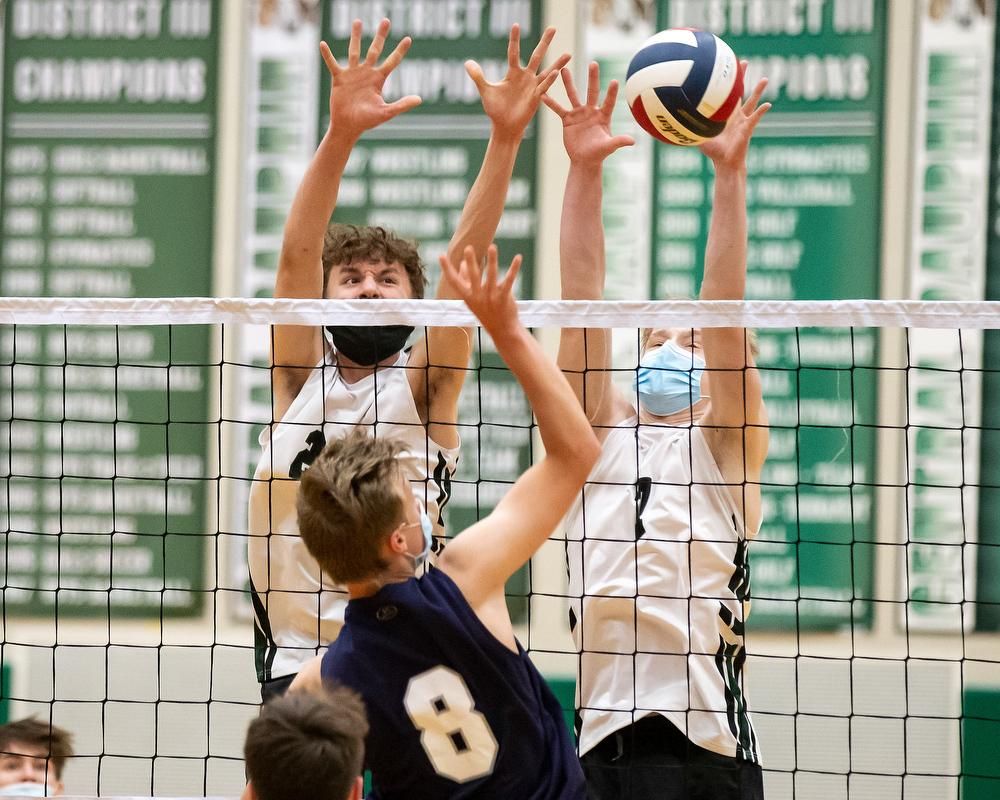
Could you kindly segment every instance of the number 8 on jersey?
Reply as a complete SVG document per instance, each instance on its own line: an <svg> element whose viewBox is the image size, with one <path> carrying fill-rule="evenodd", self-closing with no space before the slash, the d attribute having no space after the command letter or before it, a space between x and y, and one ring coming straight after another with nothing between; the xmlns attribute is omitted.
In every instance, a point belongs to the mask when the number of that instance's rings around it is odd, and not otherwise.
<svg viewBox="0 0 1000 800"><path fill-rule="evenodd" d="M421 743L436 772L440 775L459 783L463 783L491 774L498 750L498 744L484 715L475 709L474 701L463 678L456 672L444 666L438 666L410 678L404 700L405 708L415 727L421 731Z"/></svg>

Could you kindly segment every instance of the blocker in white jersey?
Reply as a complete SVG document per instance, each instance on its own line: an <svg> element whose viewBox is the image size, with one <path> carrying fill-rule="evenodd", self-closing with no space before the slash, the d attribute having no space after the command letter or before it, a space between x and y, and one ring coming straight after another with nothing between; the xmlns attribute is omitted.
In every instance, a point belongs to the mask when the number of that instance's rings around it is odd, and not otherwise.
<svg viewBox="0 0 1000 800"><path fill-rule="evenodd" d="M307 554L298 536L294 503L299 478L329 442L361 424L378 436L388 433L404 442L402 469L438 526L458 448L457 406L472 350L471 328L429 326L404 356L402 351L413 328L401 325L357 326L333 324L326 327L277 324L271 329L273 428L262 440L264 449L251 496L250 568L257 626L258 671L264 697L282 692L302 662L335 637L343 621L344 600ZM322 42L319 49L330 73L329 125L299 185L287 218L275 284L275 297L348 300L423 299L427 278L416 244L379 226L356 226L331 223L344 170L359 137L420 103L414 94L386 102L381 90L411 44L405 36L379 64L390 25L384 18L363 57L361 20L353 22L345 67ZM499 224L518 147L544 93L570 56L562 56L549 69L540 67L555 30L546 28L526 67L520 64L520 28L514 24L510 32L507 73L496 83L489 83L476 62L465 64L491 122L491 140L447 250L456 263L469 247L482 260ZM439 300L459 297L444 275L436 287Z"/></svg>
<svg viewBox="0 0 1000 800"><path fill-rule="evenodd" d="M747 540L757 532L748 530L698 426L641 425L635 416L607 433L600 457L580 497L567 517L567 546L570 575L571 625L580 654L579 679L579 751L585 753L612 733L651 713L663 714L696 745L720 754L759 762L756 737L749 716L743 685L743 622L748 604Z"/></svg>
<svg viewBox="0 0 1000 800"><path fill-rule="evenodd" d="M258 679L261 683L296 674L301 666L335 639L342 625L347 598L346 590L325 577L299 537L295 501L300 476L328 442L361 425L375 436L391 436L405 443L405 449L398 457L403 471L434 524L436 537L444 537L441 511L448 500L459 448L444 448L433 441L419 418L406 375L407 353L400 353L394 366L381 369L352 384L345 382L337 367L337 352L331 348L323 365L316 367L282 419L261 434L263 453L255 473L250 495L248 557L255 618Z"/></svg>
<svg viewBox="0 0 1000 800"><path fill-rule="evenodd" d="M748 597L747 542L761 522L760 472L767 452L767 420L750 335L742 328L681 329L664 320L661 327L643 330L635 373L636 405L612 382L611 331L603 329L563 329L558 360L602 445L602 454L567 521L572 630L580 651L578 685L579 749L591 800L681 799L758 800L764 795L759 753L745 698L743 628ZM562 71L570 108L547 102L563 120L563 141L570 159L560 233L562 299L601 300L604 292L605 266L601 209L603 160L632 138L610 135L610 120L618 87L614 80L600 105L598 66L591 63L585 103L578 94L568 71ZM760 82L718 135L699 146L715 166L715 190L700 297L705 300L742 299L747 275L746 155L753 129L770 105L758 105L767 81Z"/></svg>

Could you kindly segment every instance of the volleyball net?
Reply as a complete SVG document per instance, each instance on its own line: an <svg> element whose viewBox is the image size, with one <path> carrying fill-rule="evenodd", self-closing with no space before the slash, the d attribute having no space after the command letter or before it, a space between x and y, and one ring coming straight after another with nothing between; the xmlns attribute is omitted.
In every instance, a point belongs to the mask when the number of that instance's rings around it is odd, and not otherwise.
<svg viewBox="0 0 1000 800"><path fill-rule="evenodd" d="M615 328L615 381L630 392L639 354L639 326L756 328L760 371L770 423L770 451L762 476L763 524L749 551L753 611L746 622L747 688L770 798L971 798L996 796L1000 783L995 743L1000 732L1000 530L1000 304L872 301L599 303L522 301L520 319L553 345L562 326ZM271 423L270 324L431 325L476 325L463 303L444 301L130 300L0 299L0 506L3 510L0 717L13 720L32 714L74 733L76 754L63 774L68 794L238 796L243 786L242 741L259 701L247 567L247 503L262 430ZM525 396L483 333L479 333L460 403L461 458L446 511L449 534L487 513L539 452ZM509 603L520 639L571 709L578 656L569 632L565 532L559 531L508 585Z"/></svg>

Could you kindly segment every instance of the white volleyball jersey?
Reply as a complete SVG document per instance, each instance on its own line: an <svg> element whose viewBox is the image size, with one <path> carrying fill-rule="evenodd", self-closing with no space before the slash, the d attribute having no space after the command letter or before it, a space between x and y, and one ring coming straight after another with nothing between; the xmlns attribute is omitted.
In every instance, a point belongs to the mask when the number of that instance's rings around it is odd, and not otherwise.
<svg viewBox="0 0 1000 800"><path fill-rule="evenodd" d="M611 430L582 493L566 518L571 605L570 622L580 655L577 691L579 748L581 755L612 733L651 713L662 714L694 743L713 752L760 762L744 692L743 622L749 599L749 574L746 559L747 539L752 537L699 428L641 425L634 417Z"/></svg>
<svg viewBox="0 0 1000 800"><path fill-rule="evenodd" d="M351 385L343 381L337 368L335 352L331 349L323 364L314 369L282 419L261 433L262 454L250 489L248 558L255 625L258 681L296 674L302 665L334 640L343 624L347 590L323 575L298 533L295 503L299 477L328 442L361 425L377 436L390 436L404 441L406 449L397 456L405 474L435 525L435 536L442 542L444 533L441 512L449 496L459 450L440 447L431 440L419 418L406 374L407 353L401 353L396 363Z"/></svg>

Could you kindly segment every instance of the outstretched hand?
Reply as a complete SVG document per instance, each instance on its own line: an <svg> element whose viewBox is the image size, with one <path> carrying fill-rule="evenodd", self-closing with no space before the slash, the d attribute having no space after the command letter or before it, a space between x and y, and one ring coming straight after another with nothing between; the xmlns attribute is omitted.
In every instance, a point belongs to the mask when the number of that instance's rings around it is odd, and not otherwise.
<svg viewBox="0 0 1000 800"><path fill-rule="evenodd" d="M724 130L718 135L702 143L699 148L705 155L711 158L717 169L723 167L734 169L744 169L749 143L756 125L771 106L768 101L757 106L769 80L762 77L745 103L738 105L730 117ZM745 72L748 62L740 61L740 70Z"/></svg>
<svg viewBox="0 0 1000 800"><path fill-rule="evenodd" d="M470 60L465 63L465 69L476 85L483 103L484 110L491 120L495 130L505 131L512 135L520 136L535 113L543 96L570 58L569 54L563 54L549 67L539 72L539 68L556 31L552 26L546 29L525 67L520 65L520 27L516 24L511 27L508 49L508 70L504 78L496 84L488 82L481 67L476 61Z"/></svg>
<svg viewBox="0 0 1000 800"><path fill-rule="evenodd" d="M599 105L600 93L599 64L591 61L588 72L588 83L586 103L581 103L569 69L562 69L561 73L570 108L566 109L547 94L541 99L562 119L564 145L572 163L599 163L621 147L634 145L634 138L626 134L612 136L610 127L611 119L619 87L617 80L611 80L603 103Z"/></svg>
<svg viewBox="0 0 1000 800"><path fill-rule="evenodd" d="M470 246L466 247L459 268L455 267L445 253L439 258L444 274L489 334L495 339L508 327L517 324L518 312L512 289L522 261L521 254L515 255L509 270L502 280L498 280L498 248L493 244L488 248L485 277L481 271L474 249Z"/></svg>
<svg viewBox="0 0 1000 800"><path fill-rule="evenodd" d="M340 136L357 138L365 131L375 127L421 103L417 95L406 96L387 104L382 97L383 86L390 73L398 66L411 44L410 37L403 38L381 65L376 65L384 47L390 24L388 19L383 19L368 49L365 60L361 61L361 44L362 24L359 19L353 22L347 67L340 67L326 42L320 42L321 54L331 74L330 115L330 127Z"/></svg>

